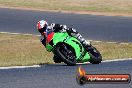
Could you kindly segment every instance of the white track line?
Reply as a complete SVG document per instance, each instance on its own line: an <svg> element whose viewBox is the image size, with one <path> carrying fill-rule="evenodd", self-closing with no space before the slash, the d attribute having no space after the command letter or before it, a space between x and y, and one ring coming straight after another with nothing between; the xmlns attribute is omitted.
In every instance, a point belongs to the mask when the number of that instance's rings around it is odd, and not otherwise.
<svg viewBox="0 0 132 88"><path fill-rule="evenodd" d="M0 69L7 69L20 68L27 68L36 67L40 67L40 65L34 65L32 66L18 66L4 67L0 67ZM101 62L107 62L120 61L128 60L132 60L132 58L127 58L129 59L121 59L109 60L105 60ZM28 34L16 33L4 32L0 32L1 33L7 34L11 34L18 35L18 34L25 35L32 35L34 34ZM84 64L88 63L90 62L87 62L83 63L76 63L81 65L82 64ZM90 41L98 42L102 42L103 41L99 41L89 40ZM130 44L128 43L118 43L120 44ZM118 42L106 42L109 43L116 43ZM34 35L36 36L42 36L40 35Z"/></svg>
<svg viewBox="0 0 132 88"><path fill-rule="evenodd" d="M109 60L105 60L101 62L109 62L120 61L128 60L132 60L132 58L127 58L129 59L119 59Z"/></svg>
<svg viewBox="0 0 132 88"><path fill-rule="evenodd" d="M26 68L34 68L41 67L41 65L34 65L32 66L17 66L5 67L0 67L0 71L2 69L13 69ZM106 60L102 61L103 63L108 62L123 61L126 60L132 60L132 58L127 58L129 59L120 59L110 60ZM76 63L79 65L88 64L90 62L86 62L84 63Z"/></svg>
<svg viewBox="0 0 132 88"><path fill-rule="evenodd" d="M33 68L40 67L40 65L35 65L31 66L16 66L4 67L0 67L0 69L8 69L21 68Z"/></svg>
<svg viewBox="0 0 132 88"><path fill-rule="evenodd" d="M33 35L35 34L30 34L26 33L28 34L18 33L5 32L0 32L1 33L6 34L10 34L19 35L17 34L26 35ZM130 42L131 43L127 43L121 42L123 43L113 42L107 42L106 43L116 44L120 44L127 45L132 43ZM103 41L99 41L89 40L87 41L93 41L98 43ZM34 35L37 36L42 36L40 35Z"/></svg>
<svg viewBox="0 0 132 88"><path fill-rule="evenodd" d="M119 61L132 60L132 58L127 58L129 59L118 59L110 60L106 60L102 61L103 63L108 62L112 62ZM89 64L91 62L86 62L84 63L77 63L78 65Z"/></svg>
<svg viewBox="0 0 132 88"><path fill-rule="evenodd" d="M0 33L7 34L20 35L18 34L23 35L34 35L32 34L25 33L27 34L20 33L16 33L6 32L0 32ZM39 34L39 36L40 36L40 35Z"/></svg>

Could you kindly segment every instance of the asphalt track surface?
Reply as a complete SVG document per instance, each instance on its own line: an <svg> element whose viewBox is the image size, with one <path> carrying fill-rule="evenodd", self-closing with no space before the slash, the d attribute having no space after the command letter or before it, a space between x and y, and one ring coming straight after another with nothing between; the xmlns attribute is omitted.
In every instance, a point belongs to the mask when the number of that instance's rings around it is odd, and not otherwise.
<svg viewBox="0 0 132 88"><path fill-rule="evenodd" d="M132 88L132 83L126 84L87 84L83 86L78 85L76 81L76 74L77 68L81 65L75 66L68 66L61 64L56 64L52 65L44 65L38 68L30 68L16 69L0 70L0 88ZM90 64L82 65L82 66L86 71L89 74L97 74L95 73L102 74L128 74L132 75L132 60L128 60L124 61L106 62L96 65Z"/></svg>
<svg viewBox="0 0 132 88"><path fill-rule="evenodd" d="M69 27L73 27L79 31L86 39L93 40L103 41L116 42L132 42L132 17L121 17L113 16L115 17L109 16L100 16L84 14L84 15L71 14L67 14L56 12L34 11L16 10L10 9L0 8L0 32L10 32L25 33L38 34L37 30L36 29L36 24L38 20L45 19L50 23L53 22L58 23L65 24Z"/></svg>
<svg viewBox="0 0 132 88"><path fill-rule="evenodd" d="M50 22L55 22L59 23L66 24L71 27L77 28L79 32L86 38L94 40L112 41L121 42L132 42L132 18L128 17L110 17L104 16L84 15L69 14L57 13L48 12L32 11L16 10L6 9L2 9L1 7L0 12L0 32L10 32L25 33L38 34L36 30L36 22L41 19L45 19L45 18ZM70 67L63 64L53 64L49 65L44 65L38 68L27 68L19 69L21 68L15 69L6 69L0 70L0 88L132 88L132 83L128 84L89 84L82 86L78 85L76 82L76 73L77 69L80 65ZM82 65L84 69L85 69L87 73L91 73L96 74L94 73L109 74L113 73L116 74L120 74L121 73L128 74L132 75L132 60L125 60L127 61L108 62L102 63L98 65L94 65L90 64Z"/></svg>

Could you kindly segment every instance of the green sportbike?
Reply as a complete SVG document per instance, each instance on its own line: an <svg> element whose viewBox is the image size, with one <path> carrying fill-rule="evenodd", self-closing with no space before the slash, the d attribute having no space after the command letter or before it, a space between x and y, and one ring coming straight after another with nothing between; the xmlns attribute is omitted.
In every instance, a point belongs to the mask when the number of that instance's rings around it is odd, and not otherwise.
<svg viewBox="0 0 132 88"><path fill-rule="evenodd" d="M78 63L80 63L89 62L93 64L97 64L101 63L102 59L102 57L100 53L96 48L91 45L91 46L93 49L92 51L88 51L88 53L86 50L80 42L80 41L75 38L76 37L71 36L66 32L55 32L52 30L48 30L45 34L45 36L46 46L45 46L47 51L49 52L53 52L54 56L53 59L55 63L59 63L63 62L68 65L71 66L73 66L77 64Z"/></svg>

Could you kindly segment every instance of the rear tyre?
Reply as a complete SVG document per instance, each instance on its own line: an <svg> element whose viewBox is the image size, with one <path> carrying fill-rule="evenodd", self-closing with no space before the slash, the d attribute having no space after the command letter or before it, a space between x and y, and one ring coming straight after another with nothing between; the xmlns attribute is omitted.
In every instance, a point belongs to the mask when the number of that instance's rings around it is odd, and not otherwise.
<svg viewBox="0 0 132 88"><path fill-rule="evenodd" d="M93 64L97 64L101 63L102 59L102 57L100 53L95 47L91 46L92 49L93 47L93 49L89 51L89 54L91 58L89 62Z"/></svg>
<svg viewBox="0 0 132 88"><path fill-rule="evenodd" d="M62 61L69 66L73 66L76 65L76 55L74 50L70 45L66 44L60 44L60 45L56 47L56 52L59 57L61 57Z"/></svg>
<svg viewBox="0 0 132 88"><path fill-rule="evenodd" d="M61 63L62 61L58 56L54 55L53 59L55 63Z"/></svg>

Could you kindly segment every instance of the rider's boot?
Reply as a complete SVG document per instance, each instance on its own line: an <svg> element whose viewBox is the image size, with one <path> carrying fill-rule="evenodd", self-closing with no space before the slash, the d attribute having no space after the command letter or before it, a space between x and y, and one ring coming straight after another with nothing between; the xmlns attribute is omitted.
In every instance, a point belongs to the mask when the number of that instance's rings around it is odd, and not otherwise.
<svg viewBox="0 0 132 88"><path fill-rule="evenodd" d="M78 37L76 38L79 40L83 46L87 51L88 52L93 50L93 48L91 46L91 42L90 41L86 41L80 34L77 34Z"/></svg>
<svg viewBox="0 0 132 88"><path fill-rule="evenodd" d="M88 52L94 49L91 47L91 42L90 41L86 41L81 35L81 34L78 33L75 29L71 28L66 31L68 31L71 33L69 34L75 37L80 41L83 46L87 51Z"/></svg>
<svg viewBox="0 0 132 88"><path fill-rule="evenodd" d="M93 47L92 49L90 41L87 41L85 40L81 42L83 46L87 51L88 52L93 50Z"/></svg>

